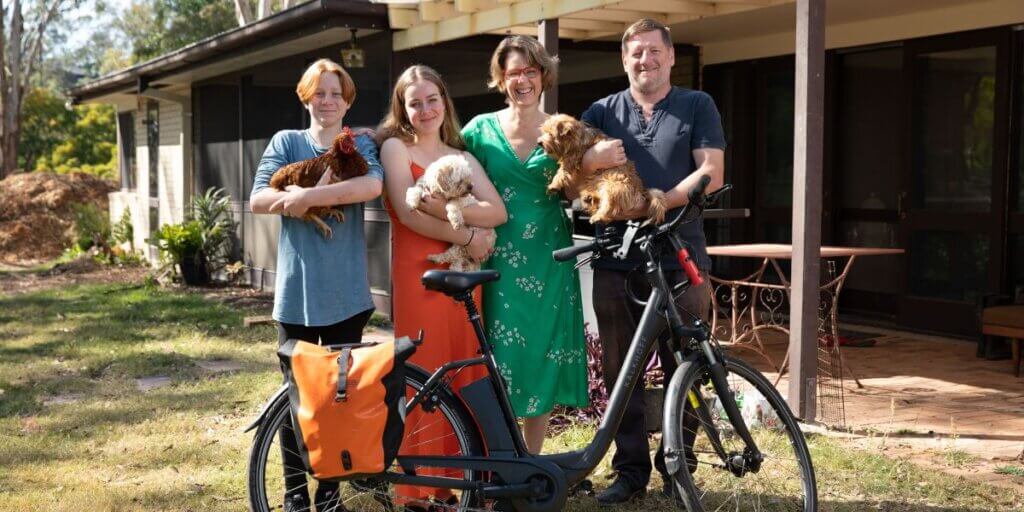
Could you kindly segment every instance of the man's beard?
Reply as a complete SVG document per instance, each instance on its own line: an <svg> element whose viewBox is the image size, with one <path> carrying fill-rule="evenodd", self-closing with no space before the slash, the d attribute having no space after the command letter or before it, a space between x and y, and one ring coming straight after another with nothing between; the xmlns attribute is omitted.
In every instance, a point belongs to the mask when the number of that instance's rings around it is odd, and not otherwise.
<svg viewBox="0 0 1024 512"><path fill-rule="evenodd" d="M655 91L662 87L668 78L661 75L654 76L650 76L645 80L641 80L640 72L635 72L632 76L632 83L637 90L642 93L647 94Z"/></svg>

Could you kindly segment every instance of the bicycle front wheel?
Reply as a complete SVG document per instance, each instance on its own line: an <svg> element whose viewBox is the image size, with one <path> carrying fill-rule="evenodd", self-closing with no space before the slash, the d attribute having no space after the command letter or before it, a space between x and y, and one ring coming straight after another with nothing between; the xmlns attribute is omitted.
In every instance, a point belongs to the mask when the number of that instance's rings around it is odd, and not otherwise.
<svg viewBox="0 0 1024 512"><path fill-rule="evenodd" d="M308 476L300 456L296 451L287 395L282 395L269 408L264 422L257 430L250 452L248 475L250 510L260 512L287 510L304 511L338 510L372 512L378 511L448 509L475 507L477 499L472 492L440 488L393 485L378 478L357 479L336 483L327 482L321 483ZM406 412L405 434L398 455L478 456L483 454L481 441L472 418L462 403L448 391L440 391L436 400L426 400L420 403L430 403L429 411L420 406ZM416 468L417 474L472 480L480 476L473 471L437 468ZM411 399L427 380L426 372L407 364L406 399ZM316 491L320 486L337 487L339 494ZM402 472L396 461L389 470L393 472ZM330 499L322 503L314 503L326 496ZM290 501L289 508L285 508L285 499Z"/></svg>
<svg viewBox="0 0 1024 512"><path fill-rule="evenodd" d="M679 455L680 466L673 476L676 489L688 512L702 512L708 510L737 510L761 512L817 511L817 501L815 476L807 444L791 411L781 396L763 375L742 361L725 358L724 363L728 373L728 387L763 458L757 469L738 469L747 445L736 433L722 405L724 399L711 384L709 368L704 361L682 363L673 376L666 399L665 422L665 449Z"/></svg>

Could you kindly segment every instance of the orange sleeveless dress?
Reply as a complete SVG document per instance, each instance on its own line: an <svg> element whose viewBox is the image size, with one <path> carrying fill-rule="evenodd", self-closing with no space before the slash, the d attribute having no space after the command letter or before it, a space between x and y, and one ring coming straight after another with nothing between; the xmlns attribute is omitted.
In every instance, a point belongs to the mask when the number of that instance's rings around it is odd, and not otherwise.
<svg viewBox="0 0 1024 512"><path fill-rule="evenodd" d="M430 372L451 361L478 357L479 344L474 330L462 305L444 294L426 290L420 279L427 270L446 268L427 261L427 256L445 251L450 246L448 242L428 238L408 228L399 221L389 201L386 197L385 203L391 222L392 266L392 317L395 337L408 336L414 339L422 328L424 335L424 342L412 357L411 362ZM457 441L446 424L418 409L410 412L406 418L405 437L400 455L450 455L459 453ZM435 488L398 486L395 494L401 498L430 498L445 500L451 494ZM451 386L456 393L464 386L487 375L484 366L471 366L460 371ZM411 163L412 176L415 181L426 171L418 165ZM446 475L444 470L417 472L442 476L459 476L457 471L452 475ZM473 295L479 309L481 293L479 287Z"/></svg>

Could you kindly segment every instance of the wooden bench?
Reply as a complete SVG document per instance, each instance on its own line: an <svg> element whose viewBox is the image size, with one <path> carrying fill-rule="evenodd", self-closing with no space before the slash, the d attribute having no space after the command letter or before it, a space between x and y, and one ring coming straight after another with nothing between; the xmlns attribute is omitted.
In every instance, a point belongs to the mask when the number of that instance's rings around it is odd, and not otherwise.
<svg viewBox="0 0 1024 512"><path fill-rule="evenodd" d="M1024 337L1024 304L1020 305L1010 305L987 307L982 310L982 334L986 336L998 336L1010 339L1012 344L1012 358L1015 362L1015 376L1020 378L1022 355L1021 341Z"/></svg>

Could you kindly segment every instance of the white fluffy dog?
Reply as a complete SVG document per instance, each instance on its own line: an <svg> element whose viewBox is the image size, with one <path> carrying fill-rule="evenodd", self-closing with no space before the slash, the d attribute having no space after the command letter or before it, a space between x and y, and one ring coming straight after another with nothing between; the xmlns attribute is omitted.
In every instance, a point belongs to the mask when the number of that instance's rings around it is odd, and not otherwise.
<svg viewBox="0 0 1024 512"><path fill-rule="evenodd" d="M469 163L462 155L448 155L437 160L429 166L416 184L407 191L406 203L410 208L417 209L425 195L433 195L446 201L447 219L455 230L464 227L463 207L479 202L472 195L472 171ZM470 257L467 248L454 244L443 253L428 256L429 261L440 264L448 263L451 270L460 271L479 270L480 262L475 261Z"/></svg>

